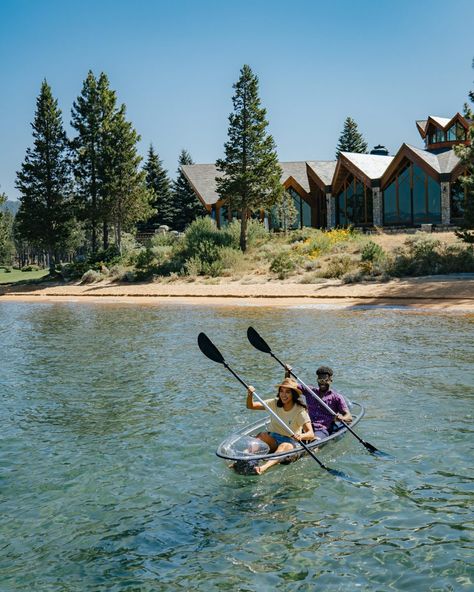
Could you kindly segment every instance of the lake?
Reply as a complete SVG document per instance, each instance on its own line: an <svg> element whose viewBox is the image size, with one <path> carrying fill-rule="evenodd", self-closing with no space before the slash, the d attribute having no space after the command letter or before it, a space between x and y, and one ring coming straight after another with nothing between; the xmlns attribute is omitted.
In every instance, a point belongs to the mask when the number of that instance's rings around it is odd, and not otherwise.
<svg viewBox="0 0 474 592"><path fill-rule="evenodd" d="M472 520L472 403L474 391L474 315L383 309L347 310L307 306L294 308L159 306L121 304L0 302L0 387L1 405L0 460L0 588L1 592L166 591L332 591L472 591L474 586ZM234 369L262 395L272 396L284 372L269 356L252 349L245 336L248 325L254 326L304 381L314 382L316 366L324 363L335 368L334 388L366 406L366 415L356 429L362 438L394 456L394 460L378 460L350 435L320 451L321 461L350 475L357 483L346 483L321 470L311 458L272 469L259 478L236 475L214 453L217 446L233 429L256 420L261 412L245 410L245 390L222 366L209 361L199 350L195 341L200 330L210 337Z"/></svg>

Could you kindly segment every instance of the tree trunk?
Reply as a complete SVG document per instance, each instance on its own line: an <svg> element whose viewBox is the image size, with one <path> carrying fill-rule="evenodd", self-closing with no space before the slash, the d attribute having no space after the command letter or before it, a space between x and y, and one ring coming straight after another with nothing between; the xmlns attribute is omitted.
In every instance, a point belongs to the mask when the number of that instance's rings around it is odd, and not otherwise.
<svg viewBox="0 0 474 592"><path fill-rule="evenodd" d="M240 243L240 247L243 253L247 250L247 227L248 223L247 214L248 211L247 208L244 208L241 213L241 224Z"/></svg>
<svg viewBox="0 0 474 592"><path fill-rule="evenodd" d="M108 224L109 223L105 222L103 224L103 249L106 251L109 246L109 233Z"/></svg>

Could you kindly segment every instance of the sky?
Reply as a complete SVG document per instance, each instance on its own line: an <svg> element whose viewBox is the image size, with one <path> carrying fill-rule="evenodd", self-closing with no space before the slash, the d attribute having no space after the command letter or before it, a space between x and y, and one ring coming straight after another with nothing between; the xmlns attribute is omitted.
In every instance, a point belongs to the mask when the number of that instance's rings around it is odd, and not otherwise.
<svg viewBox="0 0 474 592"><path fill-rule="evenodd" d="M196 163L211 163L223 155L233 91L241 66L248 63L259 78L261 103L267 109L268 129L276 141L280 161L331 160L346 117L354 117L370 148L381 143L394 155L403 142L423 147L414 122L430 115L449 117L461 110L474 83L473 54L474 6L472 0L355 0L240 0L236 2L221 0L0 0L0 188L11 200L20 197L14 182L28 146L32 144L31 125L42 80L47 79L62 111L66 131L71 138L70 112L89 70L106 73L120 103L127 106L127 116L140 135L139 152L144 157L151 142L173 178L176 174L180 149L187 148Z"/></svg>

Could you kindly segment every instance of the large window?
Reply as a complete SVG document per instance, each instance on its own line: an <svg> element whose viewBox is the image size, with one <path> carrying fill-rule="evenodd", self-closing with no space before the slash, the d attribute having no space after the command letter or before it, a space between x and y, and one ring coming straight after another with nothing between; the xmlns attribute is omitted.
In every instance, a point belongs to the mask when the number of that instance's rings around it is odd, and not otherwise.
<svg viewBox="0 0 474 592"><path fill-rule="evenodd" d="M311 206L290 186L287 191L292 196L297 212L297 217L295 222L292 228L301 228L305 226L311 227Z"/></svg>
<svg viewBox="0 0 474 592"><path fill-rule="evenodd" d="M439 183L419 167L412 163L406 161L383 192L384 225L415 225L423 223L441 223L441 196Z"/></svg>
<svg viewBox="0 0 474 592"><path fill-rule="evenodd" d="M459 179L451 184L450 198L451 214L451 222L460 222L464 219L465 207L466 209L467 194L466 190L464 186Z"/></svg>
<svg viewBox="0 0 474 592"><path fill-rule="evenodd" d="M350 225L373 225L373 219L372 190L352 175L350 175L345 181L339 193L336 197L336 223L341 226Z"/></svg>

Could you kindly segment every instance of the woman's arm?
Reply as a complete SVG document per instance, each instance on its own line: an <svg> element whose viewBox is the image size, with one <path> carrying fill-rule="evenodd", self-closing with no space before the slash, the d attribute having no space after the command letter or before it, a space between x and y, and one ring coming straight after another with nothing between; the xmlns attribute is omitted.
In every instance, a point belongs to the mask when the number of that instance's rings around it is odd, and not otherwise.
<svg viewBox="0 0 474 592"><path fill-rule="evenodd" d="M314 433L311 422L309 421L304 424L302 429L302 433L300 434L295 434L295 436L293 436L296 440L300 440L311 441L315 439Z"/></svg>
<svg viewBox="0 0 474 592"><path fill-rule="evenodd" d="M247 397L246 406L248 409L257 410L264 410L265 408L262 403L253 401L253 393L255 390L254 386L249 385L247 393Z"/></svg>

